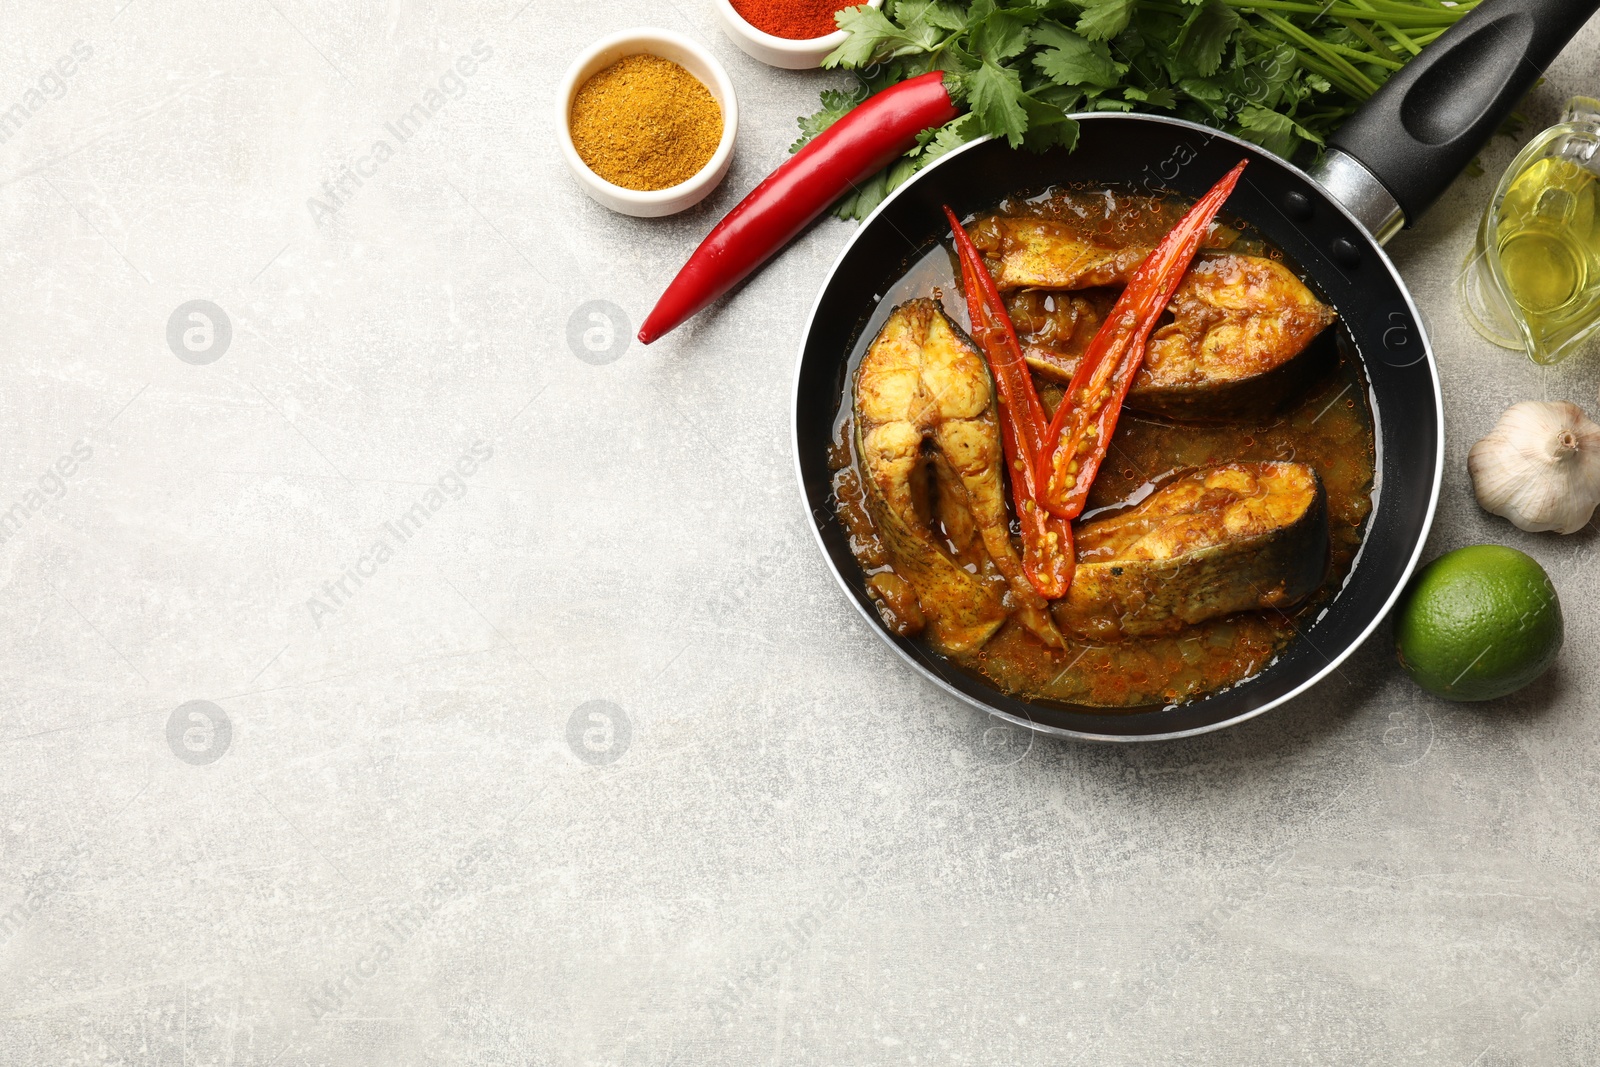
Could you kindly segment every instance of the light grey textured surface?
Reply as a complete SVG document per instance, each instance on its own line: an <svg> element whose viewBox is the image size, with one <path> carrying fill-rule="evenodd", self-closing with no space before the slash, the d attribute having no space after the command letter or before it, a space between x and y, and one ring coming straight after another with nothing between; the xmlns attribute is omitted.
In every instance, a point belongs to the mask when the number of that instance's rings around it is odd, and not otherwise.
<svg viewBox="0 0 1600 1067"><path fill-rule="evenodd" d="M1441 363L1449 426L1446 482L1430 553L1485 540L1523 547L1548 566L1566 606L1569 641L1556 671L1494 707L1451 706L1419 694L1376 638L1312 695L1244 727L1189 742L1130 748L1072 746L1005 735L906 672L850 609L817 556L795 488L787 435L794 346L818 284L850 229L820 225L729 303L655 346L597 365L568 347L568 322L587 301L612 301L635 325L697 238L777 161L826 76L761 68L719 36L708 0L573 4L149 0L19 1L0 9L1 111L83 42L93 52L0 148L4 499L27 517L1 547L0 1062L8 1065L817 1064L1592 1064L1600 1061L1600 784L1595 534L1523 536L1471 501L1465 452L1513 400L1566 397L1594 410L1600 364L1593 355L1546 372L1476 339L1450 290L1491 183L1466 178L1392 250L1427 316ZM705 40L735 77L745 120L730 179L700 210L652 223L613 216L582 197L553 150L549 99L568 60L601 33L650 23ZM213 363L180 361L166 342L174 309L200 298L224 310L233 339ZM1536 94L1533 117L1550 120L1568 93L1600 89L1600 27L1591 26ZM386 130L479 43L493 53L403 145ZM306 201L359 162L368 176L319 228ZM384 530L420 501L427 519L406 541ZM1497 175L1518 145L1501 139L1484 156ZM385 138L394 158L362 164Z"/></svg>

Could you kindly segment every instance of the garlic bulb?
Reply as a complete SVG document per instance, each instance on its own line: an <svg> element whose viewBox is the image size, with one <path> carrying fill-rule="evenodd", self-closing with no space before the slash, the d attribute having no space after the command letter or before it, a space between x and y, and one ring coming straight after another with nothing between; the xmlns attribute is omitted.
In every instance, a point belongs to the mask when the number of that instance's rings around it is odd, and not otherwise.
<svg viewBox="0 0 1600 1067"><path fill-rule="evenodd" d="M1467 463L1479 504L1491 513L1505 517L1522 530L1575 533L1587 525L1600 499L1600 426L1589 420L1578 406L1568 402L1525 401L1511 406L1489 434L1472 446Z"/></svg>

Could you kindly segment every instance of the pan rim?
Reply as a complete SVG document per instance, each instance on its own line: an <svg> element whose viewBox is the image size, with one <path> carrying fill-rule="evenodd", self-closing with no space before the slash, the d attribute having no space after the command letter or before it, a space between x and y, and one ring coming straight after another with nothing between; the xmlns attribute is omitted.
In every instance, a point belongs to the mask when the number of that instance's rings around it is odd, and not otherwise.
<svg viewBox="0 0 1600 1067"><path fill-rule="evenodd" d="M1423 318L1404 279L1379 242L1343 204L1298 166L1234 135L1186 120L1154 114L1099 113L1076 113L1070 117L1078 121L1151 121L1190 130L1240 146L1253 158L1268 157L1323 194L1323 199L1367 237L1371 250L1395 282L1418 333L1429 371L1438 443L1426 512L1409 559L1381 607L1359 634L1301 684L1283 694L1229 718L1183 730L1143 734L1105 734L1044 724L1001 710L954 687L920 663L888 635L883 626L857 598L830 554L808 494L801 451L799 417L806 352L826 291L847 257L882 213L916 183L949 161L995 139L986 135L956 149L934 161L885 198L859 225L836 257L818 289L800 341L791 400L791 439L797 484L813 538L838 586L872 632L920 676L963 703L1004 721L1049 737L1094 742L1133 743L1182 739L1214 732L1246 722L1297 698L1322 682L1368 641L1392 610L1416 570L1434 524L1442 484L1445 435L1442 390L1436 360Z"/></svg>

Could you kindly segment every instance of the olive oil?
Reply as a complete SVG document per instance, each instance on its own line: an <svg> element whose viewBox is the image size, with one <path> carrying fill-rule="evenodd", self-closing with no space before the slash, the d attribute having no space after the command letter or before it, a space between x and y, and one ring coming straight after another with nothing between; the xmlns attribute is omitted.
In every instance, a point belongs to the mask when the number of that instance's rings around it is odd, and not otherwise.
<svg viewBox="0 0 1600 1067"><path fill-rule="evenodd" d="M1565 159L1547 158L1538 160L1513 182L1502 205L1496 237L1509 293L1525 313L1544 319L1558 319L1568 314L1591 312L1599 291L1590 279L1600 277L1600 272L1591 270L1592 261L1600 252L1594 227L1597 176Z"/></svg>
<svg viewBox="0 0 1600 1067"><path fill-rule="evenodd" d="M1525 349L1536 363L1556 363L1580 347L1600 326L1600 101L1579 97L1570 101L1560 123L1536 137L1508 168L1481 223L1476 247L1461 278L1469 319L1484 337L1505 347Z"/></svg>

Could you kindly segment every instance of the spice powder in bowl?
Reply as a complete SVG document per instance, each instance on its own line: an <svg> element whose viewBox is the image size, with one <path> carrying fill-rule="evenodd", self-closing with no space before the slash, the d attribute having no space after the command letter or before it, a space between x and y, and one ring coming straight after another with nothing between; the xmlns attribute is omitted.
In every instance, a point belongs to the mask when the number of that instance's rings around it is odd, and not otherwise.
<svg viewBox="0 0 1600 1067"><path fill-rule="evenodd" d="M757 29L772 36L793 40L810 40L837 32L835 17L838 12L858 5L863 0L731 0L732 6L744 20Z"/></svg>
<svg viewBox="0 0 1600 1067"><path fill-rule="evenodd" d="M664 190L690 180L710 162L722 138L724 120L721 108L706 86L679 64L655 55L641 53L624 57L587 79L572 102L569 127L573 145L584 164L607 182L634 191Z"/></svg>

